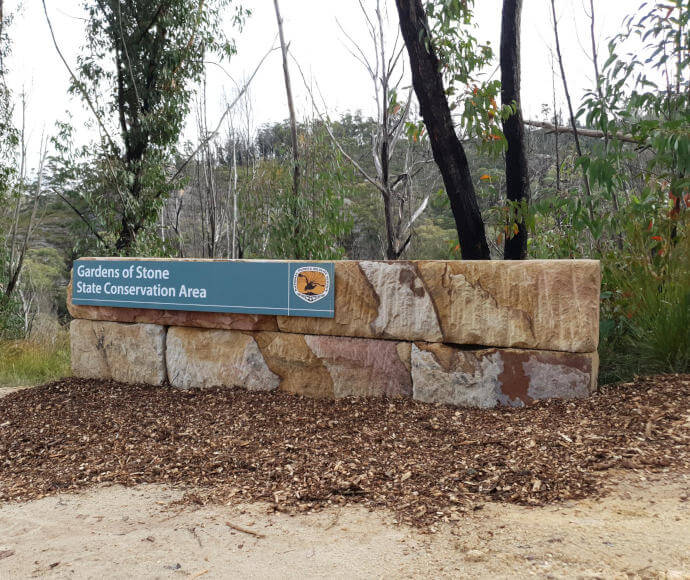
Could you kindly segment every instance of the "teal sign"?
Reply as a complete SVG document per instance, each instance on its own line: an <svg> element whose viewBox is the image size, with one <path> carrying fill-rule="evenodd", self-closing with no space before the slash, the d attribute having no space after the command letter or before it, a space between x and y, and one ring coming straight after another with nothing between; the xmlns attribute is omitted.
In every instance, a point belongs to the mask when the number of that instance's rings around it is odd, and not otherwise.
<svg viewBox="0 0 690 580"><path fill-rule="evenodd" d="M319 317L332 318L334 314L334 264L330 262L221 261L145 260L111 259L79 259L73 265L72 303L80 305L157 309Z"/></svg>

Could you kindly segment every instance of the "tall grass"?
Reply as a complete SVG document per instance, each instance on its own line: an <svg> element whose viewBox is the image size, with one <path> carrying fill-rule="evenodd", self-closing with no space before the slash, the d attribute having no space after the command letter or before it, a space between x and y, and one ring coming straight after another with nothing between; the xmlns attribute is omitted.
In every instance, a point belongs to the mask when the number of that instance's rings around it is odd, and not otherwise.
<svg viewBox="0 0 690 580"><path fill-rule="evenodd" d="M690 242L686 234L676 243L650 250L640 235L639 245L622 259L604 261L600 353L602 361L600 379L602 383L628 379L635 375L690 372Z"/></svg>
<svg viewBox="0 0 690 580"><path fill-rule="evenodd" d="M70 375L70 362L69 335L67 330L55 325L51 331L34 333L30 338L18 340L0 340L0 387L17 386L26 386L39 384Z"/></svg>

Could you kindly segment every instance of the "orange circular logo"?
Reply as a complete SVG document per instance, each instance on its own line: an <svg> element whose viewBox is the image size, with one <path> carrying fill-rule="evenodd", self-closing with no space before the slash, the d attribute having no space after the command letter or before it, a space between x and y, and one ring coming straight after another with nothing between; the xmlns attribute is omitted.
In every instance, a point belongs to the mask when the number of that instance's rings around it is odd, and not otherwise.
<svg viewBox="0 0 690 580"><path fill-rule="evenodd" d="M328 295L330 288L330 277L328 271L322 268L315 266L307 266L296 269L293 276L293 290L295 294L308 303L313 303Z"/></svg>

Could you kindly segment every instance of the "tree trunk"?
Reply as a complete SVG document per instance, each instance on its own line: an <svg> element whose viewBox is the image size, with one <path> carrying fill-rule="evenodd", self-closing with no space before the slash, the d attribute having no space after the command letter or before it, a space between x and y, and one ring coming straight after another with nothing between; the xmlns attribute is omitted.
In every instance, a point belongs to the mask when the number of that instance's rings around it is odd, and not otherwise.
<svg viewBox="0 0 690 580"><path fill-rule="evenodd" d="M300 236L300 228L299 224L300 218L298 208L298 202L300 175L299 157L297 135L296 119L291 88L288 63L288 48L285 42L283 30L283 22L280 14L278 0L274 0L274 4L278 27L282 55L284 76L288 105L290 121L293 161L293 197L291 201L293 216L295 220L294 227L294 238L295 242L294 246L296 253L293 257L297 259L301 258L300 253L299 246L296 242Z"/></svg>
<svg viewBox="0 0 690 580"><path fill-rule="evenodd" d="M503 0L500 54L501 78L501 97L503 106L516 102L516 112L503 122L504 135L507 141L507 149L505 158L507 199L521 209L512 210L510 214L517 224L519 230L515 234L506 236L504 250L504 259L522 260L527 258L527 239L528 235L525 219L525 213L530 197L530 189L527 157L525 148L524 127L522 118L520 94L520 28L522 0Z"/></svg>
<svg viewBox="0 0 690 580"><path fill-rule="evenodd" d="M566 101L568 106L570 122L575 142L577 155L580 159L583 155L579 137L579 130L576 124L574 111L567 82L562 55L560 48L560 42L558 28L558 22L555 7L555 0L551 0L551 4L556 50ZM595 221L591 190L589 180L586 172L584 166L582 166L583 180L585 185L586 195L586 200L590 219L593 223Z"/></svg>
<svg viewBox="0 0 690 580"><path fill-rule="evenodd" d="M401 30L410 60L413 84L420 106L420 111L428 132L433 155L441 173L454 217L463 259L490 259L489 250L465 151L455 132L449 107L444 90L438 59L432 46L426 14L420 0L396 0Z"/></svg>

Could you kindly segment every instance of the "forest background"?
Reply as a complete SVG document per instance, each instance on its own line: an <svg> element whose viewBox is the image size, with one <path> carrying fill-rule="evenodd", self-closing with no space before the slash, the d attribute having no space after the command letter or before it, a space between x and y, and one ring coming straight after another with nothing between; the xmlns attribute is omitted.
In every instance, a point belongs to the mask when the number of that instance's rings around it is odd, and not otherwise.
<svg viewBox="0 0 690 580"><path fill-rule="evenodd" d="M87 1L77 6L79 38L77 53L65 52L50 2L41 4L42 28L68 79L72 111L38 127L32 103L50 101L51 88L37 81L27 88L13 83L13 27L22 29L22 13L36 14L36 5L3 10L0 4L0 385L48 380L68 372L65 294L72 260L84 255L136 255L218 258L384 259L466 259L472 242L453 203L473 199L489 257L500 260L519 239L527 258L594 258L602 260L601 381L616 381L638 374L687 371L690 367L690 244L688 240L690 140L689 2L681 0L624 4L636 7L603 38L599 2L542 1L544 59L517 62L523 78L539 74L543 103L525 106L519 98L505 98L507 68L499 49L510 41L506 15L520 13L521 2L505 0L493 16L461 0L352 2L353 21L336 22L340 38L330 40L346 52L330 64L347 86L352 64L362 70L362 81L333 98L291 43L290 3L173 0ZM467 160L468 178L455 199L425 122L410 74L409 43L423 38L445 88L437 107L449 109L458 143ZM263 31L264 52L253 51L242 70L232 68L242 52L242 29L269 7L274 20ZM507 161L518 151L525 157L520 194L512 198ZM397 32L406 7L422 10L415 39ZM576 13L581 24L576 50L562 50L563 37L572 38L570 14ZM270 78L270 90L253 84L272 61L281 67ZM348 92L369 102L360 110L343 111ZM507 128L517 120L523 136L515 145ZM275 94L270 120L264 114L267 95Z"/></svg>

